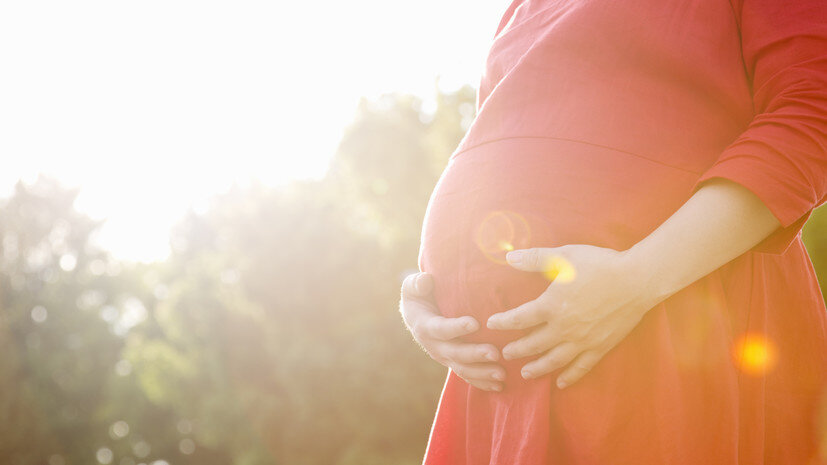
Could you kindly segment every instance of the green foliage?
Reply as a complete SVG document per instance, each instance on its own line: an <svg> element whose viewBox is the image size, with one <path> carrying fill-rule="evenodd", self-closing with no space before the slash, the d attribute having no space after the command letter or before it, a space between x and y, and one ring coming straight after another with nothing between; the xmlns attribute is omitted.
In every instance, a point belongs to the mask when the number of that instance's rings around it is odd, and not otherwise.
<svg viewBox="0 0 827 465"><path fill-rule="evenodd" d="M378 237L385 248L418 242L421 224L429 196L450 155L464 134L468 119L469 111L473 112L475 93L472 87L465 86L453 94L437 94L434 114L422 112L423 102L412 96L389 94L372 103L363 99L360 103L355 120L346 130L330 169L328 180L350 211L352 228Z"/></svg>
<svg viewBox="0 0 827 465"><path fill-rule="evenodd" d="M124 342L116 333L123 328L126 302L136 302L129 292L133 276L91 244L90 237L99 225L74 211L73 204L77 191L63 188L51 179L40 178L33 186L16 185L15 194L0 207L0 236L2 240L0 259L0 348L3 354L0 364L0 414L4 420L0 427L0 455L6 463L92 463L98 448L111 442L108 432L110 425L119 419L111 408L108 387L118 375L114 369ZM135 402L143 401L141 393L127 386Z"/></svg>
<svg viewBox="0 0 827 465"><path fill-rule="evenodd" d="M111 452L112 464L133 465L163 460L171 464L412 465L419 464L446 370L431 361L413 342L397 313L399 285L406 273L415 271L422 221L430 193L473 116L475 92L468 86L454 93L437 95L433 111L423 111L425 103L412 96L387 95L376 101L362 100L353 123L347 128L327 176L319 181L298 181L277 189L254 184L214 198L204 213L188 212L171 236L172 254L168 260L151 264L118 263L93 245L97 224L73 208L76 193L42 177L32 186L18 185L13 196L0 206L0 416L0 456L2 464L97 464L101 448ZM803 233L820 279L827 277L827 209L815 211Z"/></svg>
<svg viewBox="0 0 827 465"><path fill-rule="evenodd" d="M98 225L73 208L76 192L44 177L29 186L19 184L13 196L0 206L0 351L0 413L6 421L0 427L1 463L66 465L105 462L127 465L163 460L171 464L419 464L445 373L412 342L397 311L400 280L416 267L420 228L430 192L467 125L475 94L468 86L454 94L440 94L430 113L416 97L390 94L374 102L363 101L338 150L327 178L294 183L276 190L256 185L217 196L204 214L188 213L171 236L172 257L158 264L117 263L93 244Z"/></svg>
<svg viewBox="0 0 827 465"><path fill-rule="evenodd" d="M802 238L810 256L819 281L823 297L827 288L827 204L814 210L804 227L802 233Z"/></svg>

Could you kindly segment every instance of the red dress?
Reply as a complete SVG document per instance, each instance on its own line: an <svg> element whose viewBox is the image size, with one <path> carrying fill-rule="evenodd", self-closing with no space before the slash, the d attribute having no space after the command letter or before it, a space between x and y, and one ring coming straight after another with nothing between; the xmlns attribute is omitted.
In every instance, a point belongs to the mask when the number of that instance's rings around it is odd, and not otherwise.
<svg viewBox="0 0 827 465"><path fill-rule="evenodd" d="M465 339L503 346L522 332L489 330L483 326L487 317L538 297L550 283L540 274L518 271L503 262L506 250L580 243L625 250L647 236L686 202L702 182L715 176L734 180L758 195L781 222L781 227L757 246L663 301L647 313L637 327L578 382L561 391L552 384L560 370L534 380L522 380L519 369L532 358L506 362L506 389L500 393L476 390L449 370L438 406L424 460L424 465L783 464L827 464L827 311L799 231L814 208L827 201L827 3L823 0L627 0L516 0L506 9L492 43L477 95L477 117L454 153L432 194L423 226L418 267L434 275L436 304L445 316L475 315L484 328Z"/></svg>

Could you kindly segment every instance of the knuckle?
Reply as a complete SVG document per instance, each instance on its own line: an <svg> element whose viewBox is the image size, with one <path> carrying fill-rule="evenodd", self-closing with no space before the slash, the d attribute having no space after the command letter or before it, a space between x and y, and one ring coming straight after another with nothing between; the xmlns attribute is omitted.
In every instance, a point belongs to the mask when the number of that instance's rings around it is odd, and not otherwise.
<svg viewBox="0 0 827 465"><path fill-rule="evenodd" d="M443 350L441 350L442 348L437 345L432 345L425 347L426 351L431 358L439 363L443 365L447 365L450 361L445 355Z"/></svg>
<svg viewBox="0 0 827 465"><path fill-rule="evenodd" d="M423 327L423 325L420 321L419 323L415 323L410 326L410 330L415 339L421 342L421 340L425 338L426 334Z"/></svg>
<svg viewBox="0 0 827 465"><path fill-rule="evenodd" d="M579 324L571 319L566 319L568 320L562 323L563 327L565 328L563 332L567 339L575 341L582 341L589 333L588 329Z"/></svg>
<svg viewBox="0 0 827 465"><path fill-rule="evenodd" d="M451 356L450 350L446 349L444 346L440 346L438 350L433 351L439 359L442 360L441 364L446 365L456 366L457 360Z"/></svg>
<svg viewBox="0 0 827 465"><path fill-rule="evenodd" d="M586 362L581 362L573 365L571 369L573 375L578 376L580 376L584 374L590 370L590 365L585 363Z"/></svg>
<svg viewBox="0 0 827 465"><path fill-rule="evenodd" d="M537 249L530 249L526 252L525 259L526 263L531 267L535 267L539 265L539 255Z"/></svg>
<svg viewBox="0 0 827 465"><path fill-rule="evenodd" d="M602 346L607 343L611 337L611 332L607 329L598 329L593 332L593 339L598 349L602 349Z"/></svg>
<svg viewBox="0 0 827 465"><path fill-rule="evenodd" d="M468 383L475 387L482 390L489 391L495 390L492 383L487 382L483 382L475 380L472 380Z"/></svg>
<svg viewBox="0 0 827 465"><path fill-rule="evenodd" d="M465 363L472 363L478 361L480 357L479 353L472 347L464 347L460 348L457 348L453 354L454 358Z"/></svg>
<svg viewBox="0 0 827 465"><path fill-rule="evenodd" d="M489 351L487 348L483 347L472 350L469 354L469 358L473 361L478 362L484 362L489 361L488 357Z"/></svg>
<svg viewBox="0 0 827 465"><path fill-rule="evenodd" d="M581 341L587 339L590 333L588 329L578 326L573 329L573 335L576 339Z"/></svg>
<svg viewBox="0 0 827 465"><path fill-rule="evenodd" d="M561 302L561 310L558 314L557 319L558 317L559 324L564 325L568 327L572 327L577 325L578 320L568 308L566 302Z"/></svg>
<svg viewBox="0 0 827 465"><path fill-rule="evenodd" d="M465 379L466 382L472 386L477 388L479 389L486 390L485 384L479 382L475 380L471 380Z"/></svg>
<svg viewBox="0 0 827 465"><path fill-rule="evenodd" d="M517 347L515 352L530 354L536 353L540 351L540 345L539 341L528 341L523 344Z"/></svg>
<svg viewBox="0 0 827 465"><path fill-rule="evenodd" d="M549 373L557 370L560 369L562 364L556 361L552 360L546 360L545 362L544 360L542 367L543 371Z"/></svg>
<svg viewBox="0 0 827 465"><path fill-rule="evenodd" d="M535 309L537 313L544 317L549 317L552 313L552 302L548 301L545 296L541 296L538 300L538 304Z"/></svg>
<svg viewBox="0 0 827 465"><path fill-rule="evenodd" d="M555 342L547 332L542 334L538 334L536 339L531 341L531 349L538 352L546 352L552 349L556 346Z"/></svg>
<svg viewBox="0 0 827 465"><path fill-rule="evenodd" d="M442 353L445 358L455 361L459 361L463 357L459 356L460 352L457 348L451 345L445 345L442 349Z"/></svg>
<svg viewBox="0 0 827 465"><path fill-rule="evenodd" d="M427 350L426 348L426 352L430 358L439 363L444 365L445 364L445 360L444 359L441 355L437 353L432 350Z"/></svg>
<svg viewBox="0 0 827 465"><path fill-rule="evenodd" d="M422 334L426 337L435 339L439 339L438 334L438 324L437 317L429 316L422 321L421 328Z"/></svg>
<svg viewBox="0 0 827 465"><path fill-rule="evenodd" d="M452 362L448 362L447 366L455 373L460 377L467 380L470 379L470 378L464 367L456 363Z"/></svg>
<svg viewBox="0 0 827 465"><path fill-rule="evenodd" d="M451 338L451 325L448 319L442 316L435 316L429 319L430 326L428 329L430 333L434 338L442 340L446 340Z"/></svg>
<svg viewBox="0 0 827 465"><path fill-rule="evenodd" d="M566 361L558 354L553 354L548 357L542 361L544 363L545 367L549 369L553 369L562 365Z"/></svg>

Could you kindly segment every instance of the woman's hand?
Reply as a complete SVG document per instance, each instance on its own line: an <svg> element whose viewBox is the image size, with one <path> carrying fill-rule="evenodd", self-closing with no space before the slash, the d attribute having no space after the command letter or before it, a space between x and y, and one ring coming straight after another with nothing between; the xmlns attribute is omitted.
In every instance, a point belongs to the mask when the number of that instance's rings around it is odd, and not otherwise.
<svg viewBox="0 0 827 465"><path fill-rule="evenodd" d="M546 291L536 299L510 310L492 315L486 325L492 329L523 329L538 326L531 333L503 347L503 358L508 360L535 355L541 356L523 366L522 375L526 379L538 377L567 365L567 369L557 378L558 387L562 388L575 382L588 372L605 354L622 340L638 323L646 312L658 303L657 297L648 290L648 278L633 266L627 254L617 250L581 244L573 244L559 247L526 249L509 252L506 258L512 267L525 271L543 272L552 281Z"/></svg>
<svg viewBox="0 0 827 465"><path fill-rule="evenodd" d="M433 282L430 273L416 273L408 276L404 281L401 289L400 311L405 323L415 339L432 359L449 368L471 385L483 390L492 391L501 391L505 373L504 369L494 362L499 359L499 353L496 347L491 344L476 344L460 341L459 338L479 329L479 323L471 315L457 318L446 318L439 314L432 297Z"/></svg>

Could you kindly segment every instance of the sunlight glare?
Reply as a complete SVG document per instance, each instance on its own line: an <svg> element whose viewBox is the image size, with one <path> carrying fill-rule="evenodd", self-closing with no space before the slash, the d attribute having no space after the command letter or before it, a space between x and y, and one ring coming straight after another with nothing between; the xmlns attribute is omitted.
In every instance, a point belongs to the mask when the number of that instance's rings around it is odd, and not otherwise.
<svg viewBox="0 0 827 465"><path fill-rule="evenodd" d="M524 217L518 213L506 210L497 210L491 212L481 221L476 230L475 241L481 252L490 260L499 264L506 264L505 255L508 251L529 247L530 237L530 226Z"/></svg>
<svg viewBox="0 0 827 465"><path fill-rule="evenodd" d="M0 60L5 65L0 77L0 148L6 162L0 176L0 192L7 197L18 179L33 180L39 172L50 175L67 184L81 187L78 209L99 219L106 218L99 242L119 259L150 261L168 256L168 230L191 204L226 191L230 185L255 180L274 187L296 179L322 179L361 97L372 99L391 91L432 97L435 86L444 91L478 83L492 34L505 5L495 0L442 2L426 0L405 7L377 0L301 2L199 2L195 0L126 2L44 0L40 2L5 2L0 5ZM381 179L372 186L378 196L388 191L387 182Z"/></svg>
<svg viewBox="0 0 827 465"><path fill-rule="evenodd" d="M559 283L567 283L573 281L576 275L575 269L571 263L566 259L556 255L549 258L545 267L544 274L549 281L555 281Z"/></svg>
<svg viewBox="0 0 827 465"><path fill-rule="evenodd" d="M754 333L743 335L736 343L733 348L733 357L739 368L744 372L751 375L761 375L772 369L776 362L776 351L774 345L765 336Z"/></svg>

